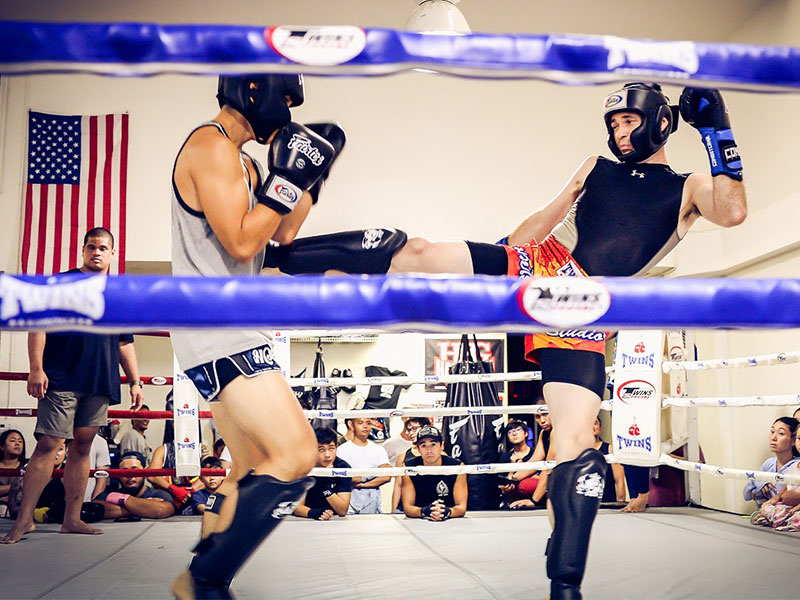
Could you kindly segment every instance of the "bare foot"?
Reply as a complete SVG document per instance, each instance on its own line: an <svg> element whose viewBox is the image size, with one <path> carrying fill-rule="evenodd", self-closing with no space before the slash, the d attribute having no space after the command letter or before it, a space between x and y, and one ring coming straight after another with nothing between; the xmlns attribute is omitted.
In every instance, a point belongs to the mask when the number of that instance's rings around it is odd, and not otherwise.
<svg viewBox="0 0 800 600"><path fill-rule="evenodd" d="M634 499L630 500L628 504L623 508L622 507L621 512L630 513L635 513L644 512L647 508L648 494L641 494Z"/></svg>
<svg viewBox="0 0 800 600"><path fill-rule="evenodd" d="M190 573L185 571L177 576L174 580L171 587L171 591L174 597L178 600L194 600L195 596Z"/></svg>
<svg viewBox="0 0 800 600"><path fill-rule="evenodd" d="M2 538L0 538L0 544L14 544L21 540L25 535L34 531L36 525L32 522L26 527L25 523L18 521L17 520L11 530Z"/></svg>
<svg viewBox="0 0 800 600"><path fill-rule="evenodd" d="M65 534L76 534L95 535L99 535L103 533L102 529L93 528L82 521L78 521L73 524L68 524L65 522L62 526L60 533Z"/></svg>

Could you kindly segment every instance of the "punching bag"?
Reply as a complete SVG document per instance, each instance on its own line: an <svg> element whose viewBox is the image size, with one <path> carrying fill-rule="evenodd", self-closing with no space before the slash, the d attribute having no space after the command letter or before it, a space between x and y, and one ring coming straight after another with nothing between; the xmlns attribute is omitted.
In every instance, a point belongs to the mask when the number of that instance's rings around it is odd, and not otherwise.
<svg viewBox="0 0 800 600"><path fill-rule="evenodd" d="M312 389L311 394L311 408L315 410L336 410L337 406L337 389L330 387L317 387ZM313 378L325 378L326 374L321 343L318 343L313 370ZM309 421L313 429L330 428L337 429L337 419L329 418L314 418Z"/></svg>
<svg viewBox="0 0 800 600"><path fill-rule="evenodd" d="M485 464L498 462L499 457L500 429L503 423L502 415L465 415L444 417L443 424L444 450L449 456L466 464ZM490 382L460 383L447 384L446 407L457 407L500 406L500 401L495 384ZM486 475L467 475L468 493L468 510L496 510L500 503L500 493L496 474ZM492 372L491 364L482 361L475 336L476 361L472 357L467 334L462 336L459 354L459 361L450 368L450 374L479 374Z"/></svg>

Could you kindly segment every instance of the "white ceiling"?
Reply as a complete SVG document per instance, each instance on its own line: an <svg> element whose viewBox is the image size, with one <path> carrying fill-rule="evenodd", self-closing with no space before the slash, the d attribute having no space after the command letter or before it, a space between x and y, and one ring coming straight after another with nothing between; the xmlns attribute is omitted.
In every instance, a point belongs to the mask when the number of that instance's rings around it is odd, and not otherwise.
<svg viewBox="0 0 800 600"><path fill-rule="evenodd" d="M781 10L797 0L618 0L611 2L596 0L462 0L459 5L474 31L496 33L571 33L604 34L657 39L687 39L699 41L724 41L731 38L736 30L765 7ZM3 19L57 21L147 21L165 23L353 24L364 26L401 28L415 5L415 0L188 0L141 0L120 2L105 0L2 0L0 14ZM751 40L755 43L767 43L767 40Z"/></svg>

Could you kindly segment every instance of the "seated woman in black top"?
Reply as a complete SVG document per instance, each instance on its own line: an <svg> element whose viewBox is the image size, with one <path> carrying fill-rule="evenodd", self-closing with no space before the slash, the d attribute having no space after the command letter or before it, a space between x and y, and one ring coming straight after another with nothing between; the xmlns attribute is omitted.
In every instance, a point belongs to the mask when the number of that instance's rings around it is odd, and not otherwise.
<svg viewBox="0 0 800 600"><path fill-rule="evenodd" d="M604 484L604 491L600 502L624 502L626 494L624 470L622 464L607 464ZM599 416L595 420L593 427L593 433L595 437L595 441L594 448L599 450L604 456L612 452L609 443L602 441L601 437L602 431L602 425Z"/></svg>
<svg viewBox="0 0 800 600"><path fill-rule="evenodd" d="M417 475L412 477L405 474L402 490L404 512L408 518L423 518L434 521L443 521L450 518L463 517L466 512L468 494L466 474L451 475ZM410 461L409 466L441 466L458 465L462 463L450 457L442 455L442 436L438 429L427 425L419 430L415 444L421 456Z"/></svg>
<svg viewBox="0 0 800 600"><path fill-rule="evenodd" d="M427 417L410 417L405 421L404 428L407 436L411 439L412 445L407 451L398 456L395 466L399 467L408 466L411 460L420 456L415 445L418 431L423 427L432 425L430 421ZM395 479L392 500L392 512L403 512L402 503L402 493L403 477L398 475Z"/></svg>

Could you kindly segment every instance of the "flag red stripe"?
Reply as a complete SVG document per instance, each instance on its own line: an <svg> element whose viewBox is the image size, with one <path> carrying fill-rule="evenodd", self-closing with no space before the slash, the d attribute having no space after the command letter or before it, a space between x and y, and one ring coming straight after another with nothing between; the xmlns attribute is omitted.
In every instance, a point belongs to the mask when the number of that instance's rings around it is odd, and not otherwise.
<svg viewBox="0 0 800 600"><path fill-rule="evenodd" d="M33 192L33 184L27 182L25 200L25 215L23 237L22 259L21 270L22 274L27 274L29 269L29 263L31 239L33 223L32 224L33 212L32 196Z"/></svg>
<svg viewBox="0 0 800 600"><path fill-rule="evenodd" d="M68 265L69 269L73 269L77 267L78 250L79 238L81 234L79 230L79 215L80 185L72 185L70 230L69 233L69 258Z"/></svg>
<svg viewBox="0 0 800 600"><path fill-rule="evenodd" d="M102 219L103 227L112 231L111 222L111 180L113 160L114 115L109 114L105 116L105 152L103 168L103 212Z"/></svg>
<svg viewBox="0 0 800 600"><path fill-rule="evenodd" d="M86 207L87 213L87 223L86 221L87 230L95 227L95 221L94 210L97 167L98 119L95 115L89 118L89 160L87 184L87 203Z"/></svg>
<svg viewBox="0 0 800 600"><path fill-rule="evenodd" d="M119 212L118 259L119 273L125 273L126 224L126 211L127 171L128 149L128 136L129 114L122 114L122 123L120 153L119 190Z"/></svg>
<svg viewBox="0 0 800 600"><path fill-rule="evenodd" d="M35 274L44 274L45 249L47 241L47 201L49 185L40 185L38 233L38 248Z"/></svg>
<svg viewBox="0 0 800 600"><path fill-rule="evenodd" d="M63 219L64 185L55 185L55 207L53 241L53 254L52 273L57 273L63 271L61 261L62 251Z"/></svg>

